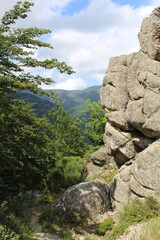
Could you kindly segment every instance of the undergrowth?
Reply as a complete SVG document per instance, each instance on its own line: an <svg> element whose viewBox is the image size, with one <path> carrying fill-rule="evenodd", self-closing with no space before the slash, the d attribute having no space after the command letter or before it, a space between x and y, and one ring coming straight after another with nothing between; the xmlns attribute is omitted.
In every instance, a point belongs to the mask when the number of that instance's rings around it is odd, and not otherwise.
<svg viewBox="0 0 160 240"><path fill-rule="evenodd" d="M32 205L30 200L23 200L18 196L19 197L12 198L12 200L7 201L3 201L0 205L0 239L15 240L31 240L34 232L34 228L30 225L31 211L31 207Z"/></svg>
<svg viewBox="0 0 160 240"><path fill-rule="evenodd" d="M124 232L128 229L127 228L134 224L136 224L142 222L147 221L147 220L157 216L160 215L160 205L154 198L150 197L149 197L143 202L138 199L138 198L133 201L132 204L129 205L124 207L124 211L119 213L117 225L116 223L114 227L113 226L113 230L107 233L106 240L113 240L125 233Z"/></svg>
<svg viewBox="0 0 160 240"><path fill-rule="evenodd" d="M112 218L105 219L102 223L95 227L95 234L96 234L102 237L99 239L112 240L117 239L121 235L123 235L130 226L137 223L149 221L150 227L146 227L144 235L145 236L148 228L151 236L154 235L154 231L151 231L151 228L156 229L160 228L160 223L157 222L158 220L155 221L154 219L159 219L160 213L160 206L154 198L148 197L145 201L141 201L137 198L129 205L124 207L124 211L119 213L117 222L115 224ZM66 224L61 220L56 219L56 216L54 216L54 210L49 207L49 205L43 209L40 219L43 226L49 232L58 234L59 237L63 239L70 240L74 232L78 231L76 224L70 223ZM79 221L79 215L77 223L82 226L82 230L84 226L84 232L86 232L86 239L92 239L95 235L87 237L87 228L80 223L86 222L81 219ZM159 237L160 231L156 230L158 238L150 238L150 240L156 240L160 239ZM145 237L142 236L139 240L145 240ZM149 226L148 224L144 226Z"/></svg>
<svg viewBox="0 0 160 240"><path fill-rule="evenodd" d="M105 235L106 231L112 230L114 226L114 222L113 218L109 217L110 218L105 219L102 223L97 226L96 229L95 233L98 235L103 236Z"/></svg>

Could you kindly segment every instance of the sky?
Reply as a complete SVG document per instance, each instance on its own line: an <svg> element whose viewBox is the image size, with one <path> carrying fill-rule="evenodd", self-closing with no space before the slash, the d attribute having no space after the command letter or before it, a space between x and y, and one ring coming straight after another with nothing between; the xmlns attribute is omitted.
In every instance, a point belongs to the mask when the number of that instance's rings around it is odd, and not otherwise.
<svg viewBox="0 0 160 240"><path fill-rule="evenodd" d="M41 60L47 58L56 58L60 61L64 61L70 66L72 66L76 73L69 76L66 74L61 74L54 69L46 71L43 69L38 68L34 69L27 69L33 74L39 74L45 77L51 77L55 82L54 84L48 87L42 86L44 88L73 90L86 88L95 85L101 85L107 69L110 57L117 56L134 52L139 51L139 43L137 37L143 18L149 16L152 11L155 7L160 6L159 0L76 0L32 0L35 5L29 14L27 19L17 22L17 27L39 27L52 30L52 33L42 38L41 39L52 44L54 48L53 50L42 48L35 52L35 57ZM14 0L0 0L0 17L2 17L5 11L9 10L18 1Z"/></svg>

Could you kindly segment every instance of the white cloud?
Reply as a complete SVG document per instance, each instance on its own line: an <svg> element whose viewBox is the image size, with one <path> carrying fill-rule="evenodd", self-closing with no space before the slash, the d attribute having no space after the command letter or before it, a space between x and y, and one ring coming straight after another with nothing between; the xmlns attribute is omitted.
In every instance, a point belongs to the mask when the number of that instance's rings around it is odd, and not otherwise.
<svg viewBox="0 0 160 240"><path fill-rule="evenodd" d="M80 78L72 78L74 77L70 78L67 80L63 82L57 83L54 87L54 89L58 89L71 90L83 89L87 87L87 85L85 81Z"/></svg>
<svg viewBox="0 0 160 240"><path fill-rule="evenodd" d="M63 16L61 14L61 10L72 0L46 0L45 3L41 0L34 0L35 4L33 11L29 14L29 18L24 21L23 27L28 26L37 26L51 29L54 32L48 37L48 41L54 46L54 51L43 49L35 53L37 57L41 59L57 57L60 61L66 61L68 65L72 66L76 72L74 79L79 79L77 87L73 84L78 80L73 81L73 78L64 81L64 75L60 76L51 71L47 73L49 76L53 76L57 83L54 87L58 88L63 87L68 88L69 84L75 88L79 87L83 89L83 80L93 79L91 84L98 84L103 80L99 79L104 76L108 64L109 58L117 55L126 54L139 50L139 45L137 35L139 31L141 23L144 17L149 15L154 7L159 5L159 0L152 0L148 6L143 6L134 8L129 5L121 6L109 0L90 0L88 7L70 17L69 15ZM13 0L6 0L4 1L0 0L0 13L13 5L17 1Z"/></svg>

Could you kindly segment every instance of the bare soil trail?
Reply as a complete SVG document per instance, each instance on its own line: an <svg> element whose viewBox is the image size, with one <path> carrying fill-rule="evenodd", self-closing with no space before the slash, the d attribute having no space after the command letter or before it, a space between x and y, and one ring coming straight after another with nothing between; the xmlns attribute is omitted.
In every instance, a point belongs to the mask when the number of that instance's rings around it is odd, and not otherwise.
<svg viewBox="0 0 160 240"><path fill-rule="evenodd" d="M60 240L57 236L53 235L49 234L51 233L46 233L42 231L42 227L40 223L39 222L39 218L40 214L36 212L36 213L33 214L31 220L31 226L32 224L35 228L35 237L34 235L33 239L38 240Z"/></svg>

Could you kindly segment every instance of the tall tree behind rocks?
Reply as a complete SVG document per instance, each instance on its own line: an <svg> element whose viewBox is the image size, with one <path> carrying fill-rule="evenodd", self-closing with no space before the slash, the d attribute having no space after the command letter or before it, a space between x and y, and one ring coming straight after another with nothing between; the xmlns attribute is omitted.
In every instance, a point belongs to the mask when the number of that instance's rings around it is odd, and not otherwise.
<svg viewBox="0 0 160 240"><path fill-rule="evenodd" d="M51 30L35 28L13 28L13 26L16 22L17 19L25 19L33 4L33 3L26 1L22 2L18 2L13 8L13 9L5 13L1 20L0 27L0 127L0 196L1 198L35 187L41 183L45 176L48 167L53 165L54 160L52 147L52 143L47 135L43 130L46 129L49 123L45 120L38 120L32 110L30 105L25 104L23 101L15 100L10 97L10 94L14 94L21 90L29 90L36 93L44 93L39 87L42 83L48 84L53 83L53 80L49 78L44 78L38 75L34 76L24 71L24 69L31 68L40 67L48 69L56 68L62 73L72 74L73 72L72 68L67 66L65 62L60 62L55 58L48 60L40 61L34 57L34 50L40 47L53 48L50 44L42 42L38 39L41 35L50 33Z"/></svg>

